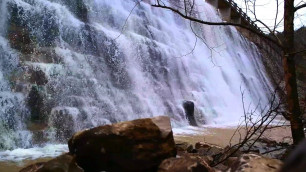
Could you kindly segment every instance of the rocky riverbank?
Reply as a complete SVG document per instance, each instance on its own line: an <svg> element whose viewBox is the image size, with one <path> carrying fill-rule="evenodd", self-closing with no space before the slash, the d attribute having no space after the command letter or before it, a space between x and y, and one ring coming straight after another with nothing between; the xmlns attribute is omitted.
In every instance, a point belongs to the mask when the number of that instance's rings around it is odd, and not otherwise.
<svg viewBox="0 0 306 172"><path fill-rule="evenodd" d="M227 150L226 146L234 130L233 128L207 128L203 130L203 135L200 133L196 135L183 133L173 136L171 125L168 117L157 117L155 118L134 120L110 125L102 126L76 133L69 141L69 152L53 159L42 159L26 162L27 167L22 169L21 172L26 172L63 171L67 172L96 171L194 171L227 171L225 170L234 171L246 171L251 168L256 171L276 171L280 169L283 163L281 160L270 158L266 155L260 155L262 147L258 147L258 150L254 150L250 153L246 153L239 151L232 155L228 159L217 165L215 163L217 157L225 156ZM0 163L0 171L13 172L20 170L20 165L12 163ZM265 136L274 139L279 139L286 133L289 128L268 131ZM266 147L274 147L278 145L278 141L263 139L259 141ZM234 137L233 142L239 141L239 139Z"/></svg>

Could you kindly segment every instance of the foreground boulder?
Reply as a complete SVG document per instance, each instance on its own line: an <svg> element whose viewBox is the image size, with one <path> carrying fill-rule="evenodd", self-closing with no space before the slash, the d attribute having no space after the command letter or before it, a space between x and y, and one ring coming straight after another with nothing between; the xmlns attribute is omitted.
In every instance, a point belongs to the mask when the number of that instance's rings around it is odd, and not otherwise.
<svg viewBox="0 0 306 172"><path fill-rule="evenodd" d="M279 171L282 165L282 163L280 160L267 158L256 154L244 154L238 158L236 162L234 162L228 172L266 172L264 171L271 172L275 172Z"/></svg>
<svg viewBox="0 0 306 172"><path fill-rule="evenodd" d="M83 168L86 171L94 172L99 171L156 171L160 163L165 159L176 156L176 151L169 117L161 116L160 117L141 119L109 125L97 127L89 130L82 131L77 133L70 139L68 144L70 153L75 155L77 164Z"/></svg>
<svg viewBox="0 0 306 172"><path fill-rule="evenodd" d="M161 163L159 167L158 172L214 172L214 171L204 160L199 157L193 156L182 156L184 157L176 158L170 158L165 160Z"/></svg>

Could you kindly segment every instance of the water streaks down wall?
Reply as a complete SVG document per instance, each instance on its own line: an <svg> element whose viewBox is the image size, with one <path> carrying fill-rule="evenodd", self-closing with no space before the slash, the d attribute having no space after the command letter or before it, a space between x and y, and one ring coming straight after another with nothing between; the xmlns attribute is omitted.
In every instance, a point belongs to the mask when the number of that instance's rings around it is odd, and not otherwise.
<svg viewBox="0 0 306 172"><path fill-rule="evenodd" d="M1 4L0 22L5 28L0 30L0 59L1 69L0 81L1 85L0 96L1 105L0 118L1 137L0 148L5 149L23 147L31 147L47 143L62 142L76 130L121 121L163 115L171 116L173 127L189 126L182 104L186 100L194 102L196 122L200 125L206 124L236 124L243 113L241 98L241 91L245 91L245 103L261 107L266 105L271 87L262 65L260 53L254 45L242 37L235 28L192 24L193 29L202 39L198 39L191 30L189 22L168 11L154 8L148 3L140 3L126 20L135 5L134 0L118 0L114 1L102 0L75 1L59 0L3 0ZM212 21L222 21L212 7L201 0L196 0L200 18ZM126 21L126 24L121 35L122 27ZM205 40L209 48L201 41Z"/></svg>

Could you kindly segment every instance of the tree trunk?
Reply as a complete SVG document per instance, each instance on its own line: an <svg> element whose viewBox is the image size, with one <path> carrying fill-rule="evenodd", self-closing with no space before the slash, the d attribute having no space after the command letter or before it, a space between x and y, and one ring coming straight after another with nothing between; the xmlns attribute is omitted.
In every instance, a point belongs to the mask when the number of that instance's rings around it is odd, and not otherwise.
<svg viewBox="0 0 306 172"><path fill-rule="evenodd" d="M294 54L292 54L294 51L294 0L284 0L284 38L285 36L284 43L284 50L283 65L285 73L285 80L287 96L288 109L290 118L292 136L293 138L293 142L295 145L302 141L305 137L304 135L301 114L298 97L296 77L295 66Z"/></svg>

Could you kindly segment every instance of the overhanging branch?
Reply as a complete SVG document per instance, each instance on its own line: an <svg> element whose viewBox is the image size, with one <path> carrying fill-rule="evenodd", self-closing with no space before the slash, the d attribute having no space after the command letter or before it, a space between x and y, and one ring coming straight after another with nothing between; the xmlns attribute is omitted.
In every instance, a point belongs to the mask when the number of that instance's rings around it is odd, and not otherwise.
<svg viewBox="0 0 306 172"><path fill-rule="evenodd" d="M303 4L298 6L294 8L294 10L295 12L300 9L306 7L306 3Z"/></svg>

